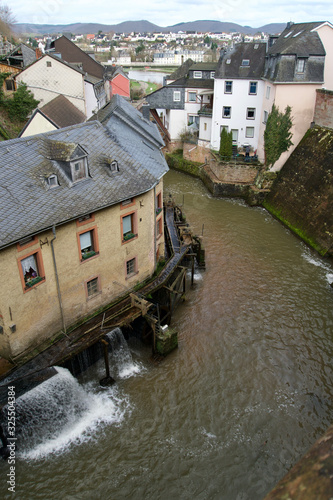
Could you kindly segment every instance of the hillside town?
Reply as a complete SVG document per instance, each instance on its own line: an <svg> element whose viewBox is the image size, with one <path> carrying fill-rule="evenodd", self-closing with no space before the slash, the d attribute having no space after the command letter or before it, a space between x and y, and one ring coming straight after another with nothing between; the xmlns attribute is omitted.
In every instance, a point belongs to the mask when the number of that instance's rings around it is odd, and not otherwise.
<svg viewBox="0 0 333 500"><path fill-rule="evenodd" d="M84 34L0 35L0 255L4 285L0 292L0 408L6 404L8 385L14 380L17 397L57 375L55 366L76 375L91 367L97 358L104 360L101 388L110 387L115 381L110 374L109 358L115 348L108 335L121 328L150 348L149 362L154 370L178 345L178 332L170 326L177 305L186 300L188 283L195 290L195 271L205 271L204 222L200 234L194 231L184 213L185 201L177 204L165 180L173 167L201 180L210 195L202 202L203 195L190 193L194 217L205 208L209 216L217 207L210 202L220 197L243 198L237 209L244 210L243 201L270 212L321 257L333 258L332 182L333 108L333 25L330 21L288 22L280 33L205 32L99 33ZM259 311L262 318L273 308L279 337L284 335L278 324L289 299L286 294L275 292L273 263L261 259L261 244L254 245L254 257L241 256L242 245L235 236L221 263L215 260L227 243L218 239L209 252L219 284L225 278L232 293L226 287L219 296L211 286L209 302L219 315L230 313L230 322L219 327L231 340L258 329L260 346L277 332L261 329L251 322L251 313L270 295L274 306ZM163 82L136 95L129 72L132 68L145 72L157 70L164 74ZM164 426L163 408L167 401L178 411L178 403L171 392L161 396L155 391L156 415L144 422L145 429ZM211 232L233 232L243 215L228 218L226 207L207 223ZM200 424L200 436L209 439L209 450L218 437L214 419L205 408L210 424ZM184 350L199 340L196 322L188 334L179 339ZM193 363L198 370L213 363L213 354L203 364L204 348L200 344ZM184 383L174 364L167 378L172 390ZM8 459L8 442L0 412L1 455ZM295 319L298 305L292 304L291 327L307 331L307 322ZM260 432L254 460L265 455L266 436ZM315 414L325 399L295 387L293 397L297 392L316 401ZM240 359L231 370L218 361L223 378L230 370L235 381L240 371ZM232 391L232 416L237 418L236 397L247 392L242 381L240 390ZM194 307L208 325L210 312L204 311L199 297ZM264 351L254 358L250 341L248 366L256 367ZM265 251L272 252L277 240L263 237ZM234 255L238 260L235 270L228 276L228 261ZM202 390L218 401L218 414L223 394ZM244 302L239 293L249 285L251 297ZM287 337L279 351L288 352L293 339ZM168 443L157 441L158 448L175 447L172 437ZM245 318L243 328L234 327L237 317ZM284 360L269 358L269 364L281 366ZM279 392L272 381L266 393ZM190 407L193 398L188 397L184 405ZM242 276L235 286L238 267ZM199 377L189 385L199 387ZM273 412L267 403L267 413L271 419ZM225 447L224 434L218 447ZM225 344L218 335L216 345ZM125 383L116 395L121 398ZM243 270L243 260L251 270ZM287 244L279 253L288 252ZM207 325L206 338L212 327Z"/></svg>
<svg viewBox="0 0 333 500"><path fill-rule="evenodd" d="M21 319L7 312L15 308L10 304L1 311L1 355L10 360L25 352L38 341L26 333L46 330L51 337L61 329L61 322L73 323L109 302L115 294L112 283L137 283L153 273L159 260L164 256L162 203L163 195L162 177L168 168L160 153L156 153L158 162L149 173L147 153L152 150L174 151L188 140L191 144L189 159L206 164L211 153L219 150L222 130L227 131L232 141L232 157L258 161L268 169L279 170L315 121L322 123L318 110L324 98L330 99L333 86L333 26L328 22L289 24L281 34L247 40L224 34L214 37L220 43L218 60L206 62L189 58L187 52L182 54L182 64L165 78L163 87L143 97L137 110L132 106L129 77L121 65L100 62L76 43L64 35L52 40L39 39L36 48L22 42L1 58L0 70L3 75L3 94L13 96L23 85L38 104L31 112L16 140L2 142L4 168L0 169L9 193L20 185L15 179L9 181L5 172L9 165L7 156L23 163L33 202L25 202L25 215L43 203L44 209L37 217L23 218L14 203L11 214L9 199L2 195L3 210L7 213L7 229L2 231L2 253L12 278L10 299L21 303ZM76 274L88 307L82 308L82 297L78 296L67 312L53 309L43 316L41 327L25 313L40 301L38 292L46 286L56 292L54 277L48 280L48 264L42 242L54 241L56 226L61 226L57 238L58 252L63 253L60 243L62 231L69 237L71 226L77 238L80 274ZM282 112L289 107L292 113L291 146L283 149L274 163L268 165L265 147L265 128L274 105ZM115 269L125 269L106 278L103 273L103 228L97 229L99 217L105 218L108 205L112 208L112 226L116 227L119 218L119 253L124 253L123 262L116 263ZM105 133L99 122L103 122L118 141L130 133L143 139L134 150L125 139L121 144L123 152L104 146L96 150ZM97 187L97 180L102 173L112 188L107 198ZM66 202L57 216L52 208L54 196L58 197L64 189ZM91 189L95 184L101 200L94 195L92 203L88 203L87 194L80 194L81 189ZM144 207L152 207L159 217L143 216ZM105 35L100 34L91 38L94 42L107 43ZM139 44L148 38L134 35L126 37ZM71 295L73 284L71 279L62 293ZM73 190L81 201L74 204L69 195ZM45 204L50 202L49 219L45 219ZM180 36L174 41L181 44L187 38ZM160 34L151 35L158 46ZM113 179L122 179L125 184L121 187ZM128 188L133 181L139 190ZM135 170L128 168L132 163L137 166ZM117 42L123 38L113 35ZM14 270L18 264L19 276ZM172 43L172 38L162 43ZM29 293L37 287L37 293Z"/></svg>

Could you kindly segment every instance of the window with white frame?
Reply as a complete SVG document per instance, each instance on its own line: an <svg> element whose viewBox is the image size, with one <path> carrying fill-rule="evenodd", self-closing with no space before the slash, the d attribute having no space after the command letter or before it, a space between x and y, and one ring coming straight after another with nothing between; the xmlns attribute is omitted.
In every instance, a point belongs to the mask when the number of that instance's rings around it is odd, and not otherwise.
<svg viewBox="0 0 333 500"><path fill-rule="evenodd" d="M188 115L188 125L190 125L195 124L199 129L199 116L197 115Z"/></svg>
<svg viewBox="0 0 333 500"><path fill-rule="evenodd" d="M254 127L246 127L246 138L253 138L254 136Z"/></svg>
<svg viewBox="0 0 333 500"><path fill-rule="evenodd" d="M268 111L264 111L264 115L263 120L264 123L267 123L268 115Z"/></svg>
<svg viewBox="0 0 333 500"><path fill-rule="evenodd" d="M196 92L189 92L188 94L189 102L196 102Z"/></svg>
<svg viewBox="0 0 333 500"><path fill-rule="evenodd" d="M94 237L94 230L90 230L79 234L80 248L81 256L81 260L85 260L96 255L96 251Z"/></svg>
<svg viewBox="0 0 333 500"><path fill-rule="evenodd" d="M303 58L298 58L296 64L296 73L304 73L305 67L305 59Z"/></svg>
<svg viewBox="0 0 333 500"><path fill-rule="evenodd" d="M193 78L197 79L201 79L202 77L202 71L194 71L193 76Z"/></svg>
<svg viewBox="0 0 333 500"><path fill-rule="evenodd" d="M58 178L56 174L51 174L47 179L47 183L50 188L51 188L55 187L59 185L58 180Z"/></svg>
<svg viewBox="0 0 333 500"><path fill-rule="evenodd" d="M127 277L132 275L136 273L137 271L136 258L132 258L126 262L126 273Z"/></svg>
<svg viewBox="0 0 333 500"><path fill-rule="evenodd" d="M255 112L256 112L255 108L247 108L246 118L249 119L254 120L255 118Z"/></svg>
<svg viewBox="0 0 333 500"><path fill-rule="evenodd" d="M225 129L228 133L228 126L222 125L220 127L220 136L221 134L223 129Z"/></svg>
<svg viewBox="0 0 333 500"><path fill-rule="evenodd" d="M22 270L21 276L23 280L23 284L25 291L33 287L39 283L45 280L45 278L43 275L44 271L42 261L41 252L40 250L30 254L26 257L20 260L21 272Z"/></svg>
<svg viewBox="0 0 333 500"><path fill-rule="evenodd" d="M210 74L210 78L213 79L214 79L215 75L215 71L211 71Z"/></svg>
<svg viewBox="0 0 333 500"><path fill-rule="evenodd" d="M173 98L174 102L179 102L181 99L181 95L180 91L174 91L173 94Z"/></svg>
<svg viewBox="0 0 333 500"><path fill-rule="evenodd" d="M248 59L243 59L242 62L242 64L240 65L245 66L249 66L250 64L250 60Z"/></svg>
<svg viewBox="0 0 333 500"><path fill-rule="evenodd" d="M270 93L271 87L269 86L267 86L266 91L266 99L269 99L270 97Z"/></svg>
<svg viewBox="0 0 333 500"><path fill-rule="evenodd" d="M99 291L99 281L98 277L96 277L86 282L87 292L87 296L90 297L96 295Z"/></svg>
<svg viewBox="0 0 333 500"><path fill-rule="evenodd" d="M233 129L231 130L232 134L232 141L233 143L237 143L238 141L238 131L239 133L238 129Z"/></svg>
<svg viewBox="0 0 333 500"><path fill-rule="evenodd" d="M135 231L135 212L130 214L122 217L121 222L122 220L122 238L123 242L130 240L136 236Z"/></svg>
<svg viewBox="0 0 333 500"><path fill-rule="evenodd" d="M250 82L249 87L249 93L250 95L254 95L257 94L257 82Z"/></svg>
<svg viewBox="0 0 333 500"><path fill-rule="evenodd" d="M225 118L231 118L231 106L223 106L222 117Z"/></svg>
<svg viewBox="0 0 333 500"><path fill-rule="evenodd" d="M231 95L232 91L232 86L233 82L231 81L225 81L225 88L224 92L226 93L230 93Z"/></svg>
<svg viewBox="0 0 333 500"><path fill-rule="evenodd" d="M87 176L87 163L85 158L84 158L70 162L72 182L76 182L86 178Z"/></svg>

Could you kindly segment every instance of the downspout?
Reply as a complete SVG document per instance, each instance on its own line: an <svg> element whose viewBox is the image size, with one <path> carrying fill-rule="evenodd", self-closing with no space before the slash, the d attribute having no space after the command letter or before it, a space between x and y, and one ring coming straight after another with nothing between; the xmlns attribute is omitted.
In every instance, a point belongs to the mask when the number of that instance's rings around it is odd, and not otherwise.
<svg viewBox="0 0 333 500"><path fill-rule="evenodd" d="M156 208L157 210L156 203L156 184L154 187L154 227L154 271L156 271L156 260L157 244L157 240L156 221Z"/></svg>
<svg viewBox="0 0 333 500"><path fill-rule="evenodd" d="M57 288L58 297L61 315L63 328L63 332L66 336L66 328L64 316L60 289L59 280L57 269L56 261L53 243L56 238L56 234L55 225L53 225L52 230L54 236L52 240L51 241L51 245L53 261L55 273Z"/></svg>

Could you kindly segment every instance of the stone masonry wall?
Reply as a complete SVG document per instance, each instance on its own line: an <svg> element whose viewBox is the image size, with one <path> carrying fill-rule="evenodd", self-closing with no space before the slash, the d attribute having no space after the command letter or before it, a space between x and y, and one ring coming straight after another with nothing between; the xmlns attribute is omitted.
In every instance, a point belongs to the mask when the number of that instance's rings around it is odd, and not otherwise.
<svg viewBox="0 0 333 500"><path fill-rule="evenodd" d="M333 145L333 130L316 126L309 130L282 168L271 190L263 204L269 211L284 223L304 240L323 255L333 256L333 169L332 165Z"/></svg>
<svg viewBox="0 0 333 500"><path fill-rule="evenodd" d="M316 125L323 127L333 128L333 91L322 89L318 89L316 95L316 102L314 116L314 121Z"/></svg>

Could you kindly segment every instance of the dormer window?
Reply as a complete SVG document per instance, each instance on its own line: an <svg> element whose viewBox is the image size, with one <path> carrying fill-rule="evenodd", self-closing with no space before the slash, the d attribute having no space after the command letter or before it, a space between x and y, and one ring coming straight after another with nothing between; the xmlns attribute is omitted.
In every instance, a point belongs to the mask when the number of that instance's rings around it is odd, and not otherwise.
<svg viewBox="0 0 333 500"><path fill-rule="evenodd" d="M119 172L119 166L117 161L115 160L110 163L110 171L113 172Z"/></svg>
<svg viewBox="0 0 333 500"><path fill-rule="evenodd" d="M51 188L55 187L59 185L58 178L56 174L51 174L47 179L47 183L50 188Z"/></svg>
<svg viewBox="0 0 333 500"><path fill-rule="evenodd" d="M305 67L305 59L303 58L298 58L296 64L296 73L304 73Z"/></svg>
<svg viewBox="0 0 333 500"><path fill-rule="evenodd" d="M202 77L202 71L194 71L193 76L194 79L201 79Z"/></svg>
<svg viewBox="0 0 333 500"><path fill-rule="evenodd" d="M72 181L75 182L86 178L87 176L87 167L86 160L87 159L84 158L70 162L71 173Z"/></svg>

